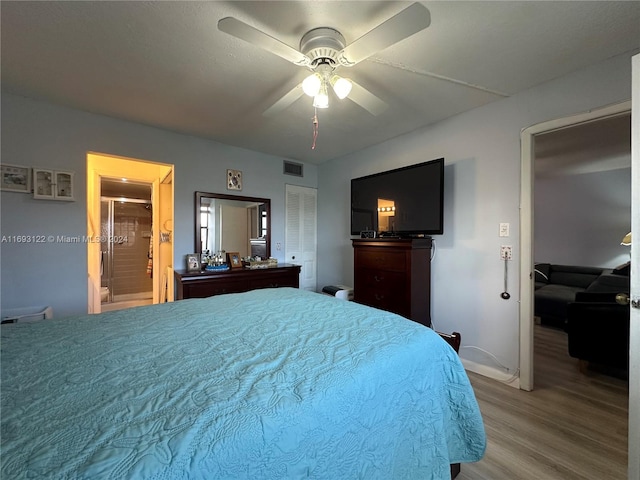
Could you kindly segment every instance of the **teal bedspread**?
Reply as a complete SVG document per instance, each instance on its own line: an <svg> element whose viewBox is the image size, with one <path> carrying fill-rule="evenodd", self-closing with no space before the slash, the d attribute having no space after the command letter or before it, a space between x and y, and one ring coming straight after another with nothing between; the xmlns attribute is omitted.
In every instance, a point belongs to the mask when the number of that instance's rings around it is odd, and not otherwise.
<svg viewBox="0 0 640 480"><path fill-rule="evenodd" d="M479 461L485 451L485 434L477 403L465 372L455 352L432 330L396 315L323 295L285 287L175 302L101 314L5 325L1 329L1 478L166 479L448 479L450 463Z"/></svg>

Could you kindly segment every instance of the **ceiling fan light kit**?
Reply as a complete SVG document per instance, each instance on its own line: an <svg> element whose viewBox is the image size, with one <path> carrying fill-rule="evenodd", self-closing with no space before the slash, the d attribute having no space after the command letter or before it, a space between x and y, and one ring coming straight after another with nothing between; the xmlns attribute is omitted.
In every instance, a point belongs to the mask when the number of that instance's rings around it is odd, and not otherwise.
<svg viewBox="0 0 640 480"><path fill-rule="evenodd" d="M339 76L333 73L334 67L326 63L318 65L315 72L304 79L302 83L302 88L305 94L314 98L313 106L317 108L328 108L328 88L327 84L330 84L338 98L342 100L348 96L352 88L352 83L347 79Z"/></svg>

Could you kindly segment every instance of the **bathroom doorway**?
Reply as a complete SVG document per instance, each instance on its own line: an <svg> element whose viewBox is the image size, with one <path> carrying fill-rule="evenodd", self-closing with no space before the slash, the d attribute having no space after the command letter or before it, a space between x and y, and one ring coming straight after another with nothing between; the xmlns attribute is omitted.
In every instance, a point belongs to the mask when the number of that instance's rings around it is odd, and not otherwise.
<svg viewBox="0 0 640 480"><path fill-rule="evenodd" d="M89 152L87 156L87 237L94 240L87 242L88 290L88 314L140 305L174 301L173 264L173 216L174 212L173 165Z"/></svg>
<svg viewBox="0 0 640 480"><path fill-rule="evenodd" d="M152 261L153 255L151 184L122 181L103 177L101 181L101 234L100 239L101 247L101 311L107 311L136 306L147 305L153 303Z"/></svg>

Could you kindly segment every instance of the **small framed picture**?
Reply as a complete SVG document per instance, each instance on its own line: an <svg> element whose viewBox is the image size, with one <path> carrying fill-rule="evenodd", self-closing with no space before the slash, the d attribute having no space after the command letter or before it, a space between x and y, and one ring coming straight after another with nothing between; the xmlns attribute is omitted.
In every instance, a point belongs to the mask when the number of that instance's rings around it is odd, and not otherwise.
<svg viewBox="0 0 640 480"><path fill-rule="evenodd" d="M242 172L238 170L227 169L227 190L242 190Z"/></svg>
<svg viewBox="0 0 640 480"><path fill-rule="evenodd" d="M242 264L242 260L239 254L239 252L227 252L227 262L230 268L239 268L243 266Z"/></svg>
<svg viewBox="0 0 640 480"><path fill-rule="evenodd" d="M187 271L190 272L199 272L201 269L200 259L200 255L196 253L192 254L188 254L186 257Z"/></svg>
<svg viewBox="0 0 640 480"><path fill-rule="evenodd" d="M3 190L24 193L31 193L31 171L30 167L18 166L3 164L0 167L0 189Z"/></svg>

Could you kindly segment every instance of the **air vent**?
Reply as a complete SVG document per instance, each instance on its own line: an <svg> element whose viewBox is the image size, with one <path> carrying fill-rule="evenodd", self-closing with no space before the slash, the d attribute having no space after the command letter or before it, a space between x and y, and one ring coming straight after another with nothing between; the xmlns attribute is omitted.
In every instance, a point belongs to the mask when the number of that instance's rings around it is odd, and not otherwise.
<svg viewBox="0 0 640 480"><path fill-rule="evenodd" d="M284 161L283 164L283 173L289 175L297 176L299 177L303 177L303 165L294 162Z"/></svg>

